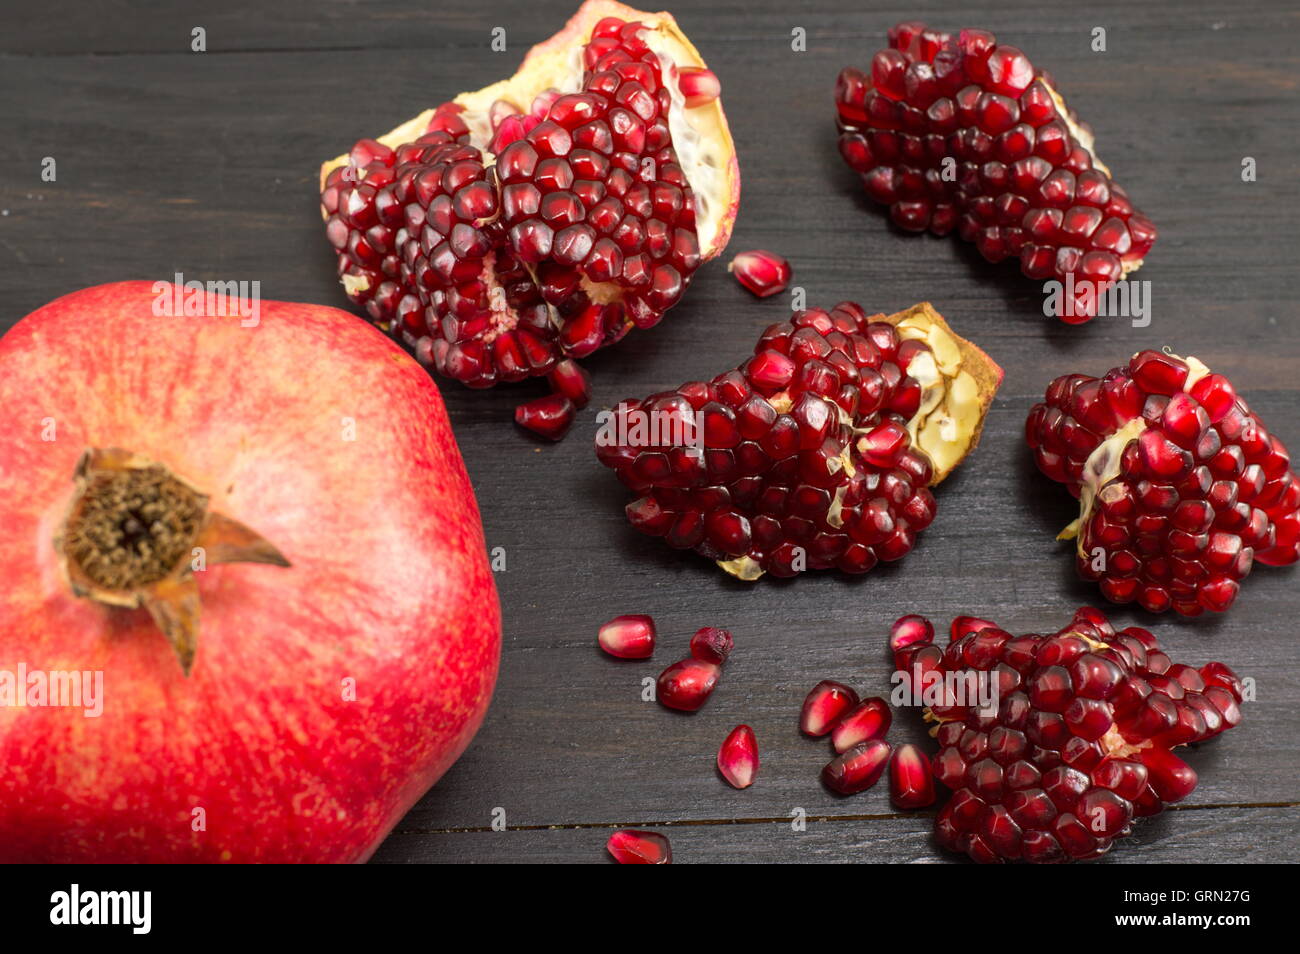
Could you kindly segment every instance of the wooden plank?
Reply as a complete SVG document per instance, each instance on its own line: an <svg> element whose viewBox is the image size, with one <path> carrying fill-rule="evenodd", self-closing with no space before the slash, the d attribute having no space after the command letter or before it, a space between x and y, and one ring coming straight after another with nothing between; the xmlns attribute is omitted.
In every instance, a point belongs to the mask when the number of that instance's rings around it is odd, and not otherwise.
<svg viewBox="0 0 1300 954"><path fill-rule="evenodd" d="M927 816L877 819L809 819L805 831L795 831L786 819L744 824L711 824L658 827L672 845L674 863L737 863L760 864L803 863L961 863L964 859L934 847ZM1295 808L1177 810L1136 824L1134 835L1098 862L1102 864L1152 864L1185 863L1193 856L1203 863L1261 864L1293 861L1300 846ZM481 831L431 834L395 832L374 857L375 863L611 863L604 847L612 828L585 828L518 831Z"/></svg>
<svg viewBox="0 0 1300 954"><path fill-rule="evenodd" d="M788 256L811 305L851 298L887 312L927 298L1008 369L979 451L939 492L940 515L908 560L856 580L828 574L746 587L634 533L622 518L623 490L593 459L594 410L737 364L764 326L785 316L786 302L752 300L714 262L662 325L590 360L597 398L562 445L539 447L508 424L515 403L544 391L537 383L475 394L450 383L443 388L483 510L489 545L504 547L508 568L498 576L507 641L498 693L481 735L443 782L414 808L379 860L592 860L600 857L604 829L420 834L489 825L499 806L512 826L587 825L785 817L796 806L823 816L889 814L883 789L842 801L816 781L828 747L799 737L793 721L804 692L822 677L844 678L870 694L888 687L882 637L895 616L920 610L940 621L971 611L1019 631L1059 627L1076 605L1103 603L1095 588L1077 581L1055 532L1070 519L1070 500L1036 474L1019 434L1026 411L1052 377L1069 370L1104 371L1140 348L1167 345L1228 373L1281 435L1300 442L1300 351L1293 277L1300 236L1297 11L1280 4L1195 2L1172 8L1109 2L1045 13L1039 3L967 5L934 23L988 25L1048 66L1097 133L1101 153L1163 235L1140 277L1151 279L1156 307L1150 328L1111 319L1072 329L1042 317L1034 285L953 241L901 235L866 201L836 152L829 91L841 64L865 65L890 23L916 14L905 3L849 12L829 1L792 11L775 3L671 3L721 79L742 165L745 198L731 250L768 246ZM0 329L61 292L122 278L260 279L264 297L343 305L316 213L314 185L318 162L462 89L483 85L513 69L525 45L554 31L574 4L231 3L201 15L127 5L44 5L8 20L0 45L0 86L6 91L0 157ZM1242 727L1188 756L1203 779L1192 806L1296 803L1294 708L1300 689L1293 621L1300 616L1295 569L1258 568L1230 615L1186 621L1113 607L1116 622L1152 626L1179 660L1224 659L1260 684ZM924 818L820 822L795 841L772 823L674 829L680 860L936 860ZM1196 808L1147 825L1116 861L1286 860L1296 855L1292 809ZM715 697L698 716L680 716L640 700L641 683L682 652L690 632L704 624L731 626L740 645ZM654 663L616 664L594 648L595 627L619 612L650 612L659 620L662 646ZM742 720L757 728L765 762L758 786L738 794L718 780L711 759L724 733ZM511 49L495 55L484 46L491 26L506 25ZM207 27L210 54L186 53L190 26ZM923 739L918 720L900 712L894 739ZM1090 52L1089 33L1107 25L1109 53ZM808 29L809 52L790 51L791 26ZM1259 182L1240 181L1242 156L1258 160ZM57 158L58 182L38 178L43 156Z"/></svg>

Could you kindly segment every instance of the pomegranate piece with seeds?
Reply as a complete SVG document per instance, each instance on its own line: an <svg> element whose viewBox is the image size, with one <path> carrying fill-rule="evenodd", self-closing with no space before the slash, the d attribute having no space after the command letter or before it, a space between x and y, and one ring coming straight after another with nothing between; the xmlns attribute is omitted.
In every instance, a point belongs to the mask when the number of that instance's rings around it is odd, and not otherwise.
<svg viewBox="0 0 1300 954"><path fill-rule="evenodd" d="M756 738L751 726L741 724L729 733L720 748L717 758L717 764L720 772L728 783L735 788L744 789L753 784L759 767L759 756Z"/></svg>
<svg viewBox="0 0 1300 954"><path fill-rule="evenodd" d="M738 253L728 267L741 285L756 296L761 298L778 294L786 289L791 277L791 269L787 260L765 249Z"/></svg>
<svg viewBox="0 0 1300 954"><path fill-rule="evenodd" d="M1113 602L1134 602L1155 613L1171 609L1186 616L1228 609L1253 564L1286 565L1300 559L1300 479L1291 471L1287 449L1263 424L1224 376L1212 373L1198 359L1145 350L1099 379L1079 374L1060 376L1048 386L1045 401L1034 406L1026 422L1026 438L1041 471L1080 499L1080 515L1060 536L1076 540L1076 567L1084 578L1098 581L1103 594Z"/></svg>
<svg viewBox="0 0 1300 954"><path fill-rule="evenodd" d="M671 864L672 856L669 840L663 835L653 831L626 829L614 832L607 841L606 848L610 855L621 864Z"/></svg>
<svg viewBox="0 0 1300 954"><path fill-rule="evenodd" d="M954 622L952 641L943 649L929 641L913 643L894 653L895 668L909 676L914 699L922 699L940 749L931 762L934 776L954 793L935 819L939 844L983 862L1014 860L1036 862L1090 859L1106 853L1116 839L1128 834L1133 818L1159 813L1167 803L1187 798L1196 785L1196 773L1170 749L1212 738L1241 721L1242 683L1224 664L1212 662L1198 669L1171 662L1150 632L1133 626L1118 633L1100 611L1085 607L1058 633L1015 637L986 621L967 618Z"/></svg>
<svg viewBox="0 0 1300 954"><path fill-rule="evenodd" d="M605 652L618 658L629 659L643 659L652 656L655 645L656 631L653 619L646 615L623 615L614 618L599 628L598 635L598 643Z"/></svg>
<svg viewBox="0 0 1300 954"><path fill-rule="evenodd" d="M1001 369L973 345L953 333L941 316L925 303L891 316L868 316L860 306L846 301L829 311L810 309L769 327L757 343L754 356L736 369L640 400L624 401L604 417L596 438L596 454L639 498L625 508L632 525L676 548L695 550L741 580L754 580L766 573L787 578L809 568L864 573L881 561L900 560L934 517L936 504L929 488L943 480L978 441L987 408L1002 377Z"/></svg>
<svg viewBox="0 0 1300 954"><path fill-rule="evenodd" d="M908 21L889 31L889 47L876 54L868 71L849 66L840 73L835 92L841 156L860 175L868 197L889 207L892 221L905 230L946 235L954 230L992 263L1016 258L1027 278L1060 281L1069 300L1058 317L1076 324L1095 316L1098 293L1138 269L1157 237L1153 223L1138 211L1095 153L1092 131L1067 106L1050 75L1034 67L1024 53L981 30L963 30L955 36Z"/></svg>
<svg viewBox="0 0 1300 954"><path fill-rule="evenodd" d="M408 342L424 362L474 388L554 373L565 363L620 340L632 327L649 328L680 300L697 268L726 247L738 204L740 177L715 78L668 13L644 13L609 0L587 0L560 33L530 50L515 76L477 92L466 93L322 165L321 206L345 291L376 322ZM556 390L580 406L569 381L551 378Z"/></svg>

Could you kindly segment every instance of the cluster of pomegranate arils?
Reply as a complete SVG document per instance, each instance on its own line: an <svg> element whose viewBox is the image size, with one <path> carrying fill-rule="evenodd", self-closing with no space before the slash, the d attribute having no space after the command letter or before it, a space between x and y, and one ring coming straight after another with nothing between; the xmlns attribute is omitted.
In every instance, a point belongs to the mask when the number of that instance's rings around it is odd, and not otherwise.
<svg viewBox="0 0 1300 954"><path fill-rule="evenodd" d="M621 339L633 327L650 328L679 300L701 262L693 192L675 152L668 121L674 91L692 108L717 97L717 80L707 69L684 68L675 72L677 91L665 87L660 58L644 41L642 24L608 16L596 23L581 52L584 69L580 92L541 91L528 105L498 99L488 113L492 138L483 149L473 144L462 106L450 102L435 110L424 133L395 149L369 138L355 144L346 163L328 172L321 197L327 235L337 252L338 272L350 298L376 322L403 338L423 362L473 388L547 375L554 393L517 409L518 423L548 438L560 438L589 397L588 379L574 361Z"/></svg>
<svg viewBox="0 0 1300 954"><path fill-rule="evenodd" d="M905 230L946 235L954 230L991 262L1016 259L1027 278L1060 281L1071 294L1058 317L1075 324L1094 317L1099 293L1137 268L1157 237L1155 226L1135 207L1093 152L1091 132L1066 106L1049 74L1035 69L1023 52L982 30L964 29L955 37L909 21L889 30L889 47L876 53L868 72L849 66L840 73L835 93L841 155L860 176L868 197L889 207L892 221Z"/></svg>
<svg viewBox="0 0 1300 954"><path fill-rule="evenodd" d="M862 700L851 687L833 680L823 680L809 692L800 711L800 731L812 738L829 736L836 757L823 768L821 778L826 787L840 795L857 794L874 786L889 765L891 801L899 808L911 810L927 807L935 801L935 791L929 762L918 745L906 744L891 748L885 738L892 721L892 712L884 698L872 697Z"/></svg>
<svg viewBox="0 0 1300 954"><path fill-rule="evenodd" d="M1082 577L1099 581L1102 593L1113 602L1136 602L1154 613L1171 609L1185 616L1228 609L1255 561L1272 566L1294 563L1300 556L1300 481L1291 470L1287 450L1264 426L1224 375L1213 373L1195 359L1147 350L1099 378L1072 373L1049 384L1045 401L1034 406L1026 421L1026 438L1041 472L1066 486L1081 502L1080 518L1061 535L1077 538L1076 565Z"/></svg>
<svg viewBox="0 0 1300 954"><path fill-rule="evenodd" d="M1243 684L1228 666L1215 662L1197 669L1172 662L1149 631L1134 626L1117 633L1102 613L1083 607L1069 624L1054 634L1014 636L986 620L962 616L952 622L950 643L943 649L933 643L934 628L922 617L904 617L895 624L890 643L896 670L907 678L912 700L927 700L926 714L940 748L932 763L934 777L954 793L936 817L936 836L941 845L983 862L1014 860L1045 862L1095 858L1109 850L1114 840L1128 834L1134 818L1152 815L1192 793L1197 774L1170 750L1177 746L1204 741L1239 723ZM983 678L987 695L977 688Z"/></svg>
<svg viewBox="0 0 1300 954"><path fill-rule="evenodd" d="M936 378L937 359L925 337L902 337L905 322L869 315L857 304L845 301L830 310L810 309L769 327L760 338L752 358L707 382L692 381L671 391L619 403L597 441L596 456L640 497L625 508L634 527L677 548L696 551L743 580L767 574L789 578L804 569L833 569L864 574L882 561L900 560L935 516L935 500L928 487L937 476L929 456L914 444L912 422L923 411L924 385L909 373L915 361ZM909 313L923 329L932 329L942 319L920 306ZM982 408L972 423L952 427L972 444L982 418Z"/></svg>

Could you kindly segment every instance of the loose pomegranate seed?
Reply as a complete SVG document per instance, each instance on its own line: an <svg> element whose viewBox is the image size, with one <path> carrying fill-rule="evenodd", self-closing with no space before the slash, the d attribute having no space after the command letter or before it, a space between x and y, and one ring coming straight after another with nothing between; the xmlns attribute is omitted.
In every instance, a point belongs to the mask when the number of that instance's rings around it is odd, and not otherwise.
<svg viewBox="0 0 1300 954"><path fill-rule="evenodd" d="M614 832L607 842L607 851L621 864L671 864L671 848L667 838L656 832L644 830L625 829Z"/></svg>
<svg viewBox="0 0 1300 954"><path fill-rule="evenodd" d="M558 361L547 377L554 392L568 399L577 408L585 407L590 399L590 376L577 362L570 358Z"/></svg>
<svg viewBox="0 0 1300 954"><path fill-rule="evenodd" d="M678 661L671 665L660 674L657 681L657 700L668 708L691 712L698 710L707 700L716 686L722 668L716 664L691 658Z"/></svg>
<svg viewBox="0 0 1300 954"><path fill-rule="evenodd" d="M1019 859L1032 862L1095 858L1109 850L1115 840L1128 834L1132 818L1161 812L1165 804L1185 798L1195 788L1196 774L1169 749L1214 737L1239 722L1240 682L1228 667L1212 662L1199 670L1170 662L1150 632L1133 626L1118 633L1098 610L1083 607L1066 627L1054 634L1014 637L997 627L963 618L953 625L954 639L943 651L931 643L914 643L895 652L895 667L916 672L944 688L938 702L927 707L940 748L930 764L935 778L954 792L935 820L939 844L983 862ZM994 690L995 713L981 707L984 701L958 695L957 686L971 686L971 677Z"/></svg>
<svg viewBox="0 0 1300 954"><path fill-rule="evenodd" d="M656 634L655 625L651 617L644 615L622 615L614 618L600 627L598 634L598 643L604 651L615 657L629 659L638 659L649 658L652 654L655 646Z"/></svg>
<svg viewBox="0 0 1300 954"><path fill-rule="evenodd" d="M870 740L860 744L840 755L825 766L822 771L822 782L834 792L843 795L857 794L873 786L884 772L890 757L890 746L882 740Z"/></svg>
<svg viewBox="0 0 1300 954"><path fill-rule="evenodd" d="M895 653L900 650L916 643L928 643L932 641L934 636L933 626L926 618L916 615L905 615L897 620L892 626L889 644L891 653Z"/></svg>
<svg viewBox="0 0 1300 954"><path fill-rule="evenodd" d="M1074 282L1076 314L1061 319L1073 323L1089 320L1096 310L1096 298L1083 291L1100 291L1139 267L1157 237L1155 227L1135 208L1092 151L1092 136L1058 95L1048 74L1035 69L1023 52L980 30L964 30L956 37L914 24L901 24L890 32L890 47L877 54L868 73L850 66L841 72L835 90L841 156L861 177L867 195L890 208L891 219L902 229L944 235L955 231L991 262L1017 258L1026 277ZM956 160L955 176L945 168Z"/></svg>
<svg viewBox="0 0 1300 954"><path fill-rule="evenodd" d="M1113 602L1136 602L1153 613L1171 609L1187 616L1228 609L1255 562L1280 566L1300 560L1300 481L1290 468L1288 451L1251 411L1224 376L1209 373L1197 359L1144 350L1100 379L1077 374L1059 377L1047 389L1046 400L1030 410L1025 434L1040 469L1080 499L1080 516L1061 536L1076 538L1076 565L1081 577L1099 582L1102 593Z"/></svg>
<svg viewBox="0 0 1300 954"><path fill-rule="evenodd" d="M850 710L858 704L860 698L852 688L831 680L822 680L808 694L803 703L800 719L800 729L804 734L814 737L819 737L828 734Z"/></svg>
<svg viewBox="0 0 1300 954"><path fill-rule="evenodd" d="M913 810L928 807L934 803L936 796L933 776L929 759L919 747L913 744L906 744L895 747L890 762L890 778L891 800L896 807L906 810Z"/></svg>
<svg viewBox="0 0 1300 954"><path fill-rule="evenodd" d="M892 721L892 713L887 703L879 697L873 697L863 701L843 715L833 729L831 739L834 750L838 753L842 753L865 741L884 738Z"/></svg>
<svg viewBox="0 0 1300 954"><path fill-rule="evenodd" d="M554 441L561 439L573 423L576 411L572 402L562 394L551 394L516 407L515 420L518 425Z"/></svg>
<svg viewBox="0 0 1300 954"><path fill-rule="evenodd" d="M734 647L734 639L728 630L705 626L696 632L690 642L690 650L692 657L699 660L720 665L724 663Z"/></svg>
<svg viewBox="0 0 1300 954"><path fill-rule="evenodd" d="M752 785L759 767L759 757L756 737L751 727L742 724L734 728L728 735L720 747L717 760L719 770L728 783L738 789L744 789Z"/></svg>
<svg viewBox="0 0 1300 954"><path fill-rule="evenodd" d="M791 269L787 260L765 249L738 253L728 267L743 287L760 298L777 294L785 290L791 277Z"/></svg>
<svg viewBox="0 0 1300 954"><path fill-rule="evenodd" d="M707 69L687 67L679 70L678 81L679 89L685 100L686 108L696 108L716 100L720 94L720 83L714 73Z"/></svg>
<svg viewBox="0 0 1300 954"><path fill-rule="evenodd" d="M856 574L904 556L936 515L931 486L946 476L974 444L1001 371L971 345L952 335L940 316L924 304L883 320L846 301L828 312L813 308L766 329L749 361L706 382L689 382L674 390L620 403L597 437L596 456L639 496L626 510L635 527L675 548L694 550L739 579L754 580L766 573L785 578L809 569L834 569Z"/></svg>

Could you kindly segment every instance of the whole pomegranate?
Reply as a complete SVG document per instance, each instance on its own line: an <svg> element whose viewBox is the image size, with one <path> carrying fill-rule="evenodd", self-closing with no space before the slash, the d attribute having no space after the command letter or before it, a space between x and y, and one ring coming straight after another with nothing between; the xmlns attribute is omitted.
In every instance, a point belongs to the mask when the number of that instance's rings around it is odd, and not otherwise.
<svg viewBox="0 0 1300 954"><path fill-rule="evenodd" d="M332 308L262 301L256 323L235 317L159 316L155 304L176 292L172 285L133 282L87 288L29 314L0 341L0 404L9 432L0 449L0 804L0 860L51 862L361 862L465 748L483 717L495 679L500 643L499 609L475 500L437 389L424 371L377 331Z"/></svg>

